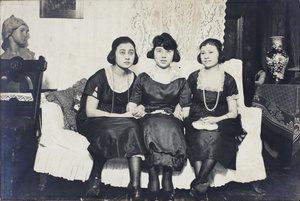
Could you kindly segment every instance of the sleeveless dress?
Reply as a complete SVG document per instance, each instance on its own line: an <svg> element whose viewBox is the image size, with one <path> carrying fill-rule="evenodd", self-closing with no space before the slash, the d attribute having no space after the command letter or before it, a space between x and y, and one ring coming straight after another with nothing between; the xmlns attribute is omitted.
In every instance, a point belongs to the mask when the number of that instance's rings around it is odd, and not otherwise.
<svg viewBox="0 0 300 201"><path fill-rule="evenodd" d="M101 69L88 79L81 99L80 108L76 116L76 120L79 133L85 136L90 143L88 150L95 160L109 159L119 157L130 157L134 155L143 154L144 152L144 145L142 139L140 127L138 122L135 118L117 117L86 117L86 104L87 96L92 96L95 91L97 94L97 99L99 100L98 109L108 112L117 113L121 114L126 112L126 108L132 88L132 84L136 77L132 72L129 90L121 93L114 92L110 87L107 75L111 69L107 68L105 69Z"/></svg>
<svg viewBox="0 0 300 201"><path fill-rule="evenodd" d="M208 116L221 116L228 113L228 109L227 100L232 99L238 99L238 91L236 83L233 77L224 71L221 71L220 75L214 80L219 80L217 84L219 89L213 88L206 88L202 86L205 81L204 69L200 69L190 74L188 81L193 97L189 117L185 119L186 136L185 136L188 149L187 148L188 157L192 165L193 165L195 161L202 161L208 158L213 158L226 168L235 169L235 164L237 148L239 142L237 137L245 135L241 125L240 115L235 119L227 119L217 123L218 127L217 129L213 130L200 129L200 130L194 128L192 124L195 121ZM219 99L216 107L212 112L206 109L204 101L204 94L207 107L210 109L214 108L217 102L218 90L220 90Z"/></svg>
<svg viewBox="0 0 300 201"><path fill-rule="evenodd" d="M155 165L160 166L166 166L171 167L175 170L181 169L186 161L186 145L183 130L183 122L173 116L173 111L178 103L183 107L189 106L191 93L185 78L174 77L173 81L168 84L163 84L152 79L151 72L140 74L135 82L132 94L130 98L130 102L143 105L147 114L140 119L140 123L145 144L147 151L145 155L146 160L144 165L147 167L151 167Z"/></svg>

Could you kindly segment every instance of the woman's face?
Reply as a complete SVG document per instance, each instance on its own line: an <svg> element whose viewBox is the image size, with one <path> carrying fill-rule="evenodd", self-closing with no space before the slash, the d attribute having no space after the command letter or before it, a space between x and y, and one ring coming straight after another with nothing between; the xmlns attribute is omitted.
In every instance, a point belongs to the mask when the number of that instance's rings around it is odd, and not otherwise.
<svg viewBox="0 0 300 201"><path fill-rule="evenodd" d="M134 46L130 43L121 43L117 48L115 52L115 60L117 65L122 68L128 68L132 66L135 58L135 51Z"/></svg>
<svg viewBox="0 0 300 201"><path fill-rule="evenodd" d="M204 46L200 49L200 55L202 64L207 68L211 68L217 65L218 63L219 57L219 53L216 47L216 46L208 44Z"/></svg>
<svg viewBox="0 0 300 201"><path fill-rule="evenodd" d="M14 31L13 30L12 37L16 43L17 44L21 47L27 47L28 43L29 35L29 30L28 26L24 25L22 25L19 27Z"/></svg>
<svg viewBox="0 0 300 201"><path fill-rule="evenodd" d="M154 59L158 67L159 66L161 68L166 68L170 67L171 62L172 64L174 54L174 50L167 50L162 47L159 47L159 46L154 49Z"/></svg>

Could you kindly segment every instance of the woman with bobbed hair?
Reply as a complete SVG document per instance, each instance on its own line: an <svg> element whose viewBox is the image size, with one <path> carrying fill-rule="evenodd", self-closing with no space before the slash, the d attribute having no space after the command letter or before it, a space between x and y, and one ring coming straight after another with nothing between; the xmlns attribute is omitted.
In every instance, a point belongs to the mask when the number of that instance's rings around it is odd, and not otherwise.
<svg viewBox="0 0 300 201"><path fill-rule="evenodd" d="M205 194L209 186L208 177L217 162L226 168L235 169L235 165L238 142L238 136L242 136L245 134L242 128L240 117L237 111L237 105L238 91L236 83L233 77L220 68L219 64L225 61L221 42L216 39L210 38L201 43L200 48L200 53L197 58L198 62L203 64L205 67L190 74L188 81L192 94L192 104L190 108L189 115L185 120L187 151L189 159L195 170L196 179L192 180L190 194L194 196L198 195Z"/></svg>
<svg viewBox="0 0 300 201"><path fill-rule="evenodd" d="M183 166L186 160L186 146L184 138L182 122L183 118L183 108L189 106L191 93L185 78L180 77L178 73L171 67L171 62L178 62L180 58L176 42L167 32L157 36L153 40L153 48L147 53L147 57L155 60L156 64L149 72L141 73L138 77L134 84L133 91L130 100L129 107L132 108L140 107L132 114L140 118L140 123L145 144L147 150L145 156L146 157L145 164L148 169L149 176L148 191L150 200L159 200L160 185L158 177L158 170L162 168L162 189L161 200L174 200L174 189L172 181L173 170L180 170Z"/></svg>
<svg viewBox="0 0 300 201"><path fill-rule="evenodd" d="M77 125L79 133L85 136L90 142L88 149L94 161L92 172L89 181L89 185L88 194L99 196L100 192L101 173L105 162L109 159L119 157L127 157L129 162L130 182L128 186L128 191L133 200L141 199L142 193L140 186L141 162L144 152L144 145L141 136L140 128L138 122L133 116L131 112L127 111L127 106L132 89L136 76L129 68L138 62L138 57L136 53L135 43L128 37L119 37L113 41L111 50L107 57L108 62L113 64L98 71L88 79L81 99L80 108L76 117Z"/></svg>

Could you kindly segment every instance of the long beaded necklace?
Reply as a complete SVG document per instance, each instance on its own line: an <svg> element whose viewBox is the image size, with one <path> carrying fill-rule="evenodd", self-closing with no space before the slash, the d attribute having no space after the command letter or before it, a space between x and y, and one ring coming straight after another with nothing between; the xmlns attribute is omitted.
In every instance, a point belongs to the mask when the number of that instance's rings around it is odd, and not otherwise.
<svg viewBox="0 0 300 201"><path fill-rule="evenodd" d="M213 108L212 109L208 108L206 101L205 93L205 89L201 90L203 91L203 98L205 107L208 111L212 111L216 109L217 106L219 101L220 91L218 91L217 98L216 102Z"/></svg>
<svg viewBox="0 0 300 201"><path fill-rule="evenodd" d="M213 108L212 109L208 108L206 101L205 90L205 89L204 87L202 91L203 93L203 98L205 107L209 112L210 110L210 112L215 110L218 104L220 95L220 90L217 91L217 99L215 104Z"/></svg>
<svg viewBox="0 0 300 201"><path fill-rule="evenodd" d="M112 105L111 112L109 113L113 113L114 108L115 96L115 91L114 93L115 87L115 82L114 75L114 71L112 70L113 87L112 92ZM127 104L129 101L129 75L126 74L127 78L127 84L128 88L127 93Z"/></svg>

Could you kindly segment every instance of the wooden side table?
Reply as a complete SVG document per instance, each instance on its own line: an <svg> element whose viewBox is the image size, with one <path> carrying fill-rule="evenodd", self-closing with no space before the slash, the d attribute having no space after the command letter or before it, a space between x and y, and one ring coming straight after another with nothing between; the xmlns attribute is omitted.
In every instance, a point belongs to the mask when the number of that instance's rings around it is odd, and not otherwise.
<svg viewBox="0 0 300 201"><path fill-rule="evenodd" d="M256 89L252 104L255 107L261 108L263 113L262 122L262 138L264 145L264 149L276 162L272 165L285 166L290 166L294 164L299 164L300 156L300 91L300 84L263 84L261 85L256 85Z"/></svg>

